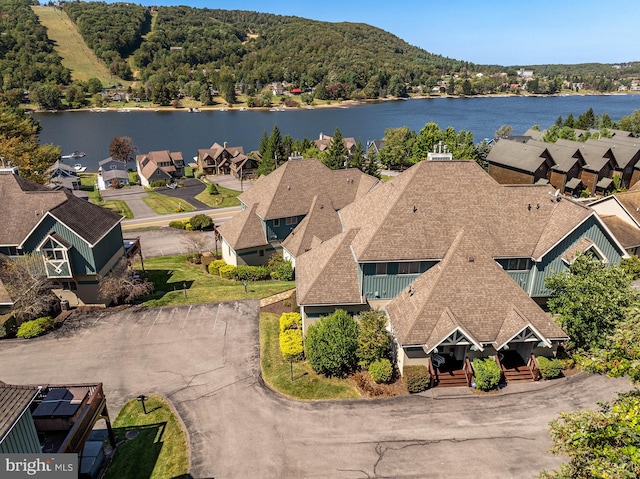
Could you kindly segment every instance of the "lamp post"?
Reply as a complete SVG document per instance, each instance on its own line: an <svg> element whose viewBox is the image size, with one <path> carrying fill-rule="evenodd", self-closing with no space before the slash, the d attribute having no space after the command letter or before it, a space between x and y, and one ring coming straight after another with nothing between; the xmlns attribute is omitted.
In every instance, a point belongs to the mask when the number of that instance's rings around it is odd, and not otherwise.
<svg viewBox="0 0 640 479"><path fill-rule="evenodd" d="M146 415L147 413L145 402L148 398L147 396L143 395L139 395L138 397L137 395L137 400L141 402L144 414Z"/></svg>

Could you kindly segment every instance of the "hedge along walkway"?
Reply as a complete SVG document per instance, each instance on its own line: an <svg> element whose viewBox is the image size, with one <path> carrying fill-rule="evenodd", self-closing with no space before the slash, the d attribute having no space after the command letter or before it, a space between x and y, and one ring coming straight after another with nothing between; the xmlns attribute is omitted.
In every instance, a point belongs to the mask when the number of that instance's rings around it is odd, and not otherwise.
<svg viewBox="0 0 640 479"><path fill-rule="evenodd" d="M260 300L260 308L288 299L290 299L295 292L295 288L290 290L280 293L274 295Z"/></svg>

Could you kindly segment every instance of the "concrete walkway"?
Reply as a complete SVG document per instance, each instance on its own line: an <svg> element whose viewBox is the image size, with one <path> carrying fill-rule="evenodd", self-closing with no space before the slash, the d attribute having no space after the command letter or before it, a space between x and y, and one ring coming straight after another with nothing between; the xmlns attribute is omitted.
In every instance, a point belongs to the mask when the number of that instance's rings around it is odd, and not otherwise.
<svg viewBox="0 0 640 479"><path fill-rule="evenodd" d="M131 210L135 218L146 218L156 216L156 213L141 199L147 195L147 193L142 186L137 185L126 188L111 190L104 190L100 192L104 200L120 200L125 201Z"/></svg>
<svg viewBox="0 0 640 479"><path fill-rule="evenodd" d="M252 187L255 184L256 180L245 180L241 182L232 175L207 175L207 180L211 183L217 184L223 187L234 190L239 191L246 191Z"/></svg>

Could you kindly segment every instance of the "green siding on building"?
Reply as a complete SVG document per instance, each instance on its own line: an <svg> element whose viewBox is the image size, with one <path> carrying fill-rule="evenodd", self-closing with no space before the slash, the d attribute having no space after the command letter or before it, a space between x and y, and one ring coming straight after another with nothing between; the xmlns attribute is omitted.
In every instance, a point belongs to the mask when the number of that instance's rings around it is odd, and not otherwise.
<svg viewBox="0 0 640 479"><path fill-rule="evenodd" d="M536 269L531 287L530 297L545 297L549 296L550 292L545 286L545 278L557 273L563 272L569 270L568 266L562 259L562 255L575 243L583 237L587 237L593 241L604 255L610 265L619 265L622 258L622 253L611 238L605 231L595 217L592 216L586 221L572 232L561 242L557 245L544 257L542 262L536 264ZM524 290L528 291L529 286Z"/></svg>
<svg viewBox="0 0 640 479"><path fill-rule="evenodd" d="M387 275L376 275L376 263L366 263L361 265L362 277L362 294L368 299L391 299L395 297L423 273L436 264L438 261L420 261L420 269L418 274L398 274L399 263L395 262L387 263Z"/></svg>
<svg viewBox="0 0 640 479"><path fill-rule="evenodd" d="M47 276L51 278L57 278L55 277L64 278L68 278L73 277L69 269L69 263L65 262L65 263L60 264L59 269L60 269L59 273L56 269L50 262L45 264L47 272Z"/></svg>
<svg viewBox="0 0 640 479"><path fill-rule="evenodd" d="M279 218L279 226L274 226L274 220L261 221L268 241L283 241L300 222L304 219L305 215L296 216L296 222L293 224L286 224L286 218Z"/></svg>
<svg viewBox="0 0 640 479"><path fill-rule="evenodd" d="M94 246L93 251L94 264L97 272L101 271L119 250L123 248L123 243L121 225L118 224Z"/></svg>
<svg viewBox="0 0 640 479"><path fill-rule="evenodd" d="M17 453L28 454L42 453L36 429L30 414L27 410L0 444L0 453L7 454Z"/></svg>

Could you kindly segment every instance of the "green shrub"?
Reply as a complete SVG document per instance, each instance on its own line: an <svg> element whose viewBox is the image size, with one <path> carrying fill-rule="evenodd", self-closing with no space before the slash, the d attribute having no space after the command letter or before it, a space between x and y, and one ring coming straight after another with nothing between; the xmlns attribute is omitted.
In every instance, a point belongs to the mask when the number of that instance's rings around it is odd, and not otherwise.
<svg viewBox="0 0 640 479"><path fill-rule="evenodd" d="M478 358L473 361L473 368L475 372L476 389L483 391L488 391L497 387L500 381L501 373L500 368L494 360L490 358L483 359Z"/></svg>
<svg viewBox="0 0 640 479"><path fill-rule="evenodd" d="M280 332L279 339L281 352L284 359L288 361L291 360L297 361L303 359L304 355L302 329L287 329L287 330Z"/></svg>
<svg viewBox="0 0 640 479"><path fill-rule="evenodd" d="M559 377L562 373L562 363L559 359L553 358L547 358L542 356L537 358L541 376L545 379L551 379Z"/></svg>
<svg viewBox="0 0 640 479"><path fill-rule="evenodd" d="M219 192L216 185L214 184L209 184L207 187L207 193L210 195L218 195L219 193Z"/></svg>
<svg viewBox="0 0 640 479"><path fill-rule="evenodd" d="M227 264L224 260L215 260L211 262L210 262L208 266L208 272L211 274L218 275L220 274L219 269Z"/></svg>
<svg viewBox="0 0 640 479"><path fill-rule="evenodd" d="M162 187L163 187L167 185L167 181L165 180L154 180L149 183L151 188Z"/></svg>
<svg viewBox="0 0 640 479"><path fill-rule="evenodd" d="M359 313L359 323L360 325L358 343L359 342L357 353L359 364L361 368L368 368L371 363L377 360L388 356L391 342L390 334L386 329L387 319L384 313L374 310Z"/></svg>
<svg viewBox="0 0 640 479"><path fill-rule="evenodd" d="M184 170L184 176L187 178L193 178L194 176L194 172L192 167L185 167Z"/></svg>
<svg viewBox="0 0 640 479"><path fill-rule="evenodd" d="M200 179L203 175L204 177L204 172L202 171L196 171L194 175L196 179Z"/></svg>
<svg viewBox="0 0 640 479"><path fill-rule="evenodd" d="M270 258L267 266L269 270L271 278L280 281L289 281L293 280L294 276L293 266L289 260L285 260L281 254L275 253Z"/></svg>
<svg viewBox="0 0 640 479"><path fill-rule="evenodd" d="M356 351L358 344L358 324L345 310L337 309L334 313L309 326L305 340L306 355L313 370L328 377L345 377L355 370L357 363Z"/></svg>
<svg viewBox="0 0 640 479"><path fill-rule="evenodd" d="M184 219L180 220L174 220L170 222L168 226L172 228L178 229L182 229L182 230L186 229L187 223L190 221L187 219Z"/></svg>
<svg viewBox="0 0 640 479"><path fill-rule="evenodd" d="M192 216L189 220L192 230L201 231L205 230L209 230L213 228L214 224L213 220L208 216L204 214L199 214Z"/></svg>
<svg viewBox="0 0 640 479"><path fill-rule="evenodd" d="M403 367L403 379L409 393L418 393L428 389L431 381L431 377L427 366L421 365L413 365Z"/></svg>
<svg viewBox="0 0 640 479"><path fill-rule="evenodd" d="M269 278L269 272L266 266L254 266L240 265L236 267L234 275L234 279L239 280L256 281L260 281L265 280Z"/></svg>
<svg viewBox="0 0 640 479"><path fill-rule="evenodd" d="M293 329L297 329L302 330L302 324L301 317L300 313L294 312L289 312L282 314L279 320L280 330L282 332L286 330Z"/></svg>
<svg viewBox="0 0 640 479"><path fill-rule="evenodd" d="M640 278L640 259L637 255L633 255L629 258L622 258L620 265L625 272L631 276L634 280Z"/></svg>
<svg viewBox="0 0 640 479"><path fill-rule="evenodd" d="M15 317L11 314L7 314L7 315L0 317L0 339L5 338L14 334L17 326Z"/></svg>
<svg viewBox="0 0 640 479"><path fill-rule="evenodd" d="M39 336L50 330L54 327L55 323L53 319L49 317L43 317L33 320L22 323L18 329L17 335L18 337L27 339Z"/></svg>
<svg viewBox="0 0 640 479"><path fill-rule="evenodd" d="M382 358L372 362L369 366L368 370L371 377L376 383L386 383L390 382L393 376L393 366L390 361L390 360L386 358Z"/></svg>
<svg viewBox="0 0 640 479"><path fill-rule="evenodd" d="M225 265L219 268L219 273L222 278L227 279L235 279L235 273L236 267L231 265L226 265L225 263Z"/></svg>

